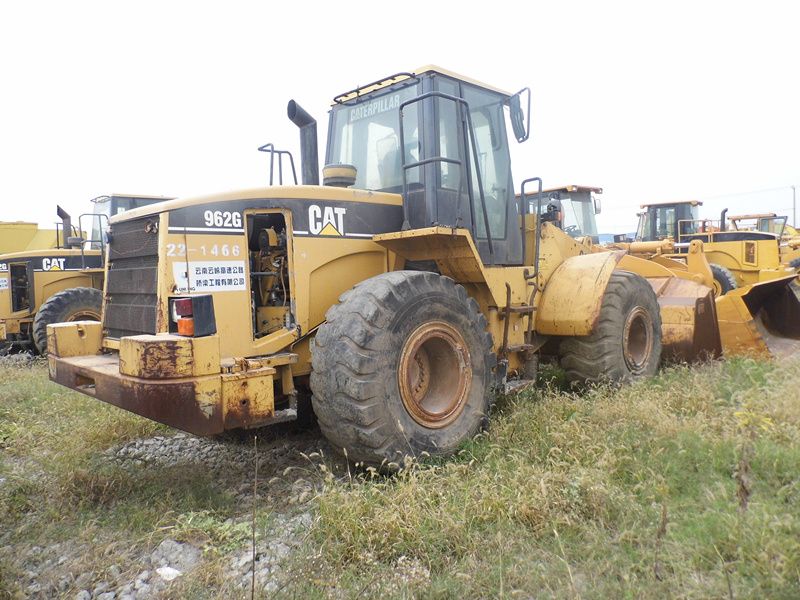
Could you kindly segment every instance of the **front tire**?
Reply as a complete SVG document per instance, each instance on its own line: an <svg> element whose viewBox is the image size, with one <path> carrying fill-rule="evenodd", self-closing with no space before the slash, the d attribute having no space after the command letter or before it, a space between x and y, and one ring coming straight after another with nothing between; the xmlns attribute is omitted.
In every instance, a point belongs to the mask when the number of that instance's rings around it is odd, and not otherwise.
<svg viewBox="0 0 800 600"><path fill-rule="evenodd" d="M47 355L47 325L58 323L82 320L88 320L99 321L101 317L102 303L102 291L93 288L77 287L61 291L49 297L40 307L33 321L32 334L35 347L41 355Z"/></svg>
<svg viewBox="0 0 800 600"><path fill-rule="evenodd" d="M311 382L313 406L322 432L337 450L344 453L351 461L380 466L393 462L401 464L405 455L450 455L464 441L475 435L486 422L492 398L493 371L496 362L486 321L475 301L452 279L428 272L398 271L376 276L361 283L341 296L340 303L329 310L313 344Z"/></svg>
<svg viewBox="0 0 800 600"><path fill-rule="evenodd" d="M560 345L561 365L569 382L575 384L606 382L621 382L653 376L659 367L662 347L660 311L656 295L649 283L639 275L624 271L614 271L605 290L597 323L591 335L567 338Z"/></svg>
<svg viewBox="0 0 800 600"><path fill-rule="evenodd" d="M714 281L714 292L716 297L719 297L737 288L738 287L736 279L732 272L727 268L718 264L712 263L708 266L710 266Z"/></svg>

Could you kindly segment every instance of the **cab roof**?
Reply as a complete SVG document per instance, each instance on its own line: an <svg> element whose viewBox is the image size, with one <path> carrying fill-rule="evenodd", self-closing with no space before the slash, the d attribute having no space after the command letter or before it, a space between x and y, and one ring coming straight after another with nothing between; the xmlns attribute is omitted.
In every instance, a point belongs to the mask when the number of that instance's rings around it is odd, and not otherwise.
<svg viewBox="0 0 800 600"><path fill-rule="evenodd" d="M571 184L560 187L549 188L541 190L543 194L556 192L575 193L579 193L588 192L598 194L603 194L603 189L599 187L586 186ZM518 199L522 194L516 194ZM531 196L537 192L531 192Z"/></svg>
<svg viewBox="0 0 800 600"><path fill-rule="evenodd" d="M649 207L661 206L680 205L684 205L699 206L703 204L702 201L694 200L685 200L683 201L669 201L655 202L643 204L640 205L640 208L645 209Z"/></svg>
<svg viewBox="0 0 800 600"><path fill-rule="evenodd" d="M744 220L753 219L772 218L776 218L779 216L775 213L757 213L755 214L748 214L728 216L727 218L730 220Z"/></svg>
<svg viewBox="0 0 800 600"><path fill-rule="evenodd" d="M345 103L372 92L415 77L421 75L431 73L435 73L447 76L505 96L513 95L507 91L454 72L434 65L427 65L419 68L412 72L402 72L392 75L335 96L333 101L333 105Z"/></svg>

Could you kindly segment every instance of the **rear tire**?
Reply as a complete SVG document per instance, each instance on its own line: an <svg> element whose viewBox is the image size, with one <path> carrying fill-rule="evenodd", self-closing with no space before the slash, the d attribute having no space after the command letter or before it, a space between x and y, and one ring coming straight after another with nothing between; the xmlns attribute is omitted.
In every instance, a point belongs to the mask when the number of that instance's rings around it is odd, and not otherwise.
<svg viewBox="0 0 800 600"><path fill-rule="evenodd" d="M428 272L398 271L376 276L361 283L341 296L340 303L330 308L313 344L311 382L313 406L322 432L335 448L353 461L392 469L387 463L402 465L404 456L447 455L455 451L459 444L475 435L486 422L493 396L495 358L487 323L476 302L452 279Z"/></svg>
<svg viewBox="0 0 800 600"><path fill-rule="evenodd" d="M725 294L738 287L735 277L731 271L725 267L711 262L710 267L714 280L714 288L715 296L718 297Z"/></svg>
<svg viewBox="0 0 800 600"><path fill-rule="evenodd" d="M102 291L93 288L77 287L61 291L48 298L40 307L33 321L32 332L34 344L39 353L43 355L47 355L47 325L58 323L82 320L100 321L102 306Z"/></svg>
<svg viewBox="0 0 800 600"><path fill-rule="evenodd" d="M639 275L624 271L614 271L605 290L596 327L591 335L565 339L560 346L561 365L569 382L575 384L602 382L620 382L653 376L659 367L662 347L660 311L656 295L649 283Z"/></svg>

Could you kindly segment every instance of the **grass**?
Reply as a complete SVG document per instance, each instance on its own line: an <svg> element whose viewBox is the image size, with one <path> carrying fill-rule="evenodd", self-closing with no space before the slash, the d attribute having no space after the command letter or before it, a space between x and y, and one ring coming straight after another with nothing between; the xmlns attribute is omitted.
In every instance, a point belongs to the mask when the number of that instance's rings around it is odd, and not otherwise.
<svg viewBox="0 0 800 600"><path fill-rule="evenodd" d="M797 598L800 591L800 362L773 364L738 359L691 368L675 366L654 379L621 389L597 388L582 398L552 387L502 404L489 432L466 445L456 458L433 466L417 466L389 480L368 472L344 482L331 477L318 500L318 515L307 554L314 556L315 577L297 581L286 589L287 595L321 597L336 590L345 596L451 598L520 597L746 597ZM402 563L422 564L429 577L406 577Z"/></svg>
<svg viewBox="0 0 800 600"><path fill-rule="evenodd" d="M545 372L540 389L499 403L489 431L470 441L451 459L413 465L393 478L370 472L335 475L328 457L312 459L302 476L322 485L311 504L315 522L301 549L293 554L290 576L276 595L295 598L484 598L575 597L797 598L800 590L800 360L775 363L737 359L694 367L672 366L653 379L620 389L596 388L581 396L562 390L558 372ZM48 383L44 366L0 368L0 496L0 567L0 597L15 597L24 565L17 558L33 546L62 542L81 548L79 562L67 567L99 573L153 547L163 537L190 540L203 549L208 566L176 587L183 597L212 598L226 594L225 569L231 553L246 548L250 528L240 521L247 512L229 492L229 483L198 466L130 469L110 462L103 452L123 441L156 434L169 435L168 429ZM263 481L282 471L283 465L274 465ZM273 503L286 502L278 493Z"/></svg>

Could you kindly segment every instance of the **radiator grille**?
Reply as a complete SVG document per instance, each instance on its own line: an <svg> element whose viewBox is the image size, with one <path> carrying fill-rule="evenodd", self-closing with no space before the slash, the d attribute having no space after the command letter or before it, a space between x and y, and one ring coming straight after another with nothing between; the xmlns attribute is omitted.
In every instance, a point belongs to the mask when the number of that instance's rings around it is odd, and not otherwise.
<svg viewBox="0 0 800 600"><path fill-rule="evenodd" d="M156 330L157 302L158 234L153 225L158 223L158 216L112 224L109 248L109 262L107 271L106 300L104 318L105 335L112 338L143 334L154 334Z"/></svg>

